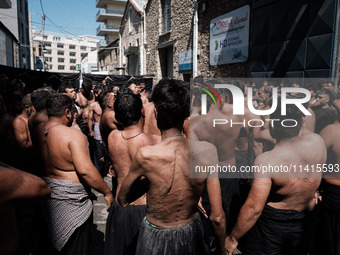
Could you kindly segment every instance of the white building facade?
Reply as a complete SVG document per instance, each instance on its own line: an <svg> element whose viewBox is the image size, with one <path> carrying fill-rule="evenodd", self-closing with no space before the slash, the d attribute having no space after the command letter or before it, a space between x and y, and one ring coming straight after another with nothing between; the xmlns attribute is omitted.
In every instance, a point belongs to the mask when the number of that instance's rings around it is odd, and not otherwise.
<svg viewBox="0 0 340 255"><path fill-rule="evenodd" d="M64 35L56 33L48 32L43 33L45 34L33 35L33 44L35 59L35 70L43 70L53 72L72 73L81 71L81 66L82 58L87 54L91 53L92 51L96 51L97 43L100 41L93 36L81 36L77 37Z"/></svg>

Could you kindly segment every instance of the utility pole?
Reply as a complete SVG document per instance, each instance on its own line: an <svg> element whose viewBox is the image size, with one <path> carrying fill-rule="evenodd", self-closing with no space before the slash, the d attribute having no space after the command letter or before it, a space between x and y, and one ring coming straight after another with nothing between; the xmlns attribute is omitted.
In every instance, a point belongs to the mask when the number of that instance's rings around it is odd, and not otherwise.
<svg viewBox="0 0 340 255"><path fill-rule="evenodd" d="M39 35L42 31L43 33L43 22L45 17L44 16L42 13L32 13L30 10L29 15L29 22L30 40L30 52L31 60L30 58L31 64L31 70L34 70L35 65L35 61L33 53L33 38L36 36L33 36L32 18L32 15L41 15L42 17L42 26L41 30L34 34Z"/></svg>

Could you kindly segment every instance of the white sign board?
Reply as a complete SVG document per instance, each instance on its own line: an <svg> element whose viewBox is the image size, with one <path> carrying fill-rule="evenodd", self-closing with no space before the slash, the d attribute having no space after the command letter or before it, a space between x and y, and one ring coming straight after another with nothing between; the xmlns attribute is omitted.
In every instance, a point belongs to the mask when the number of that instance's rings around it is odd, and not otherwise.
<svg viewBox="0 0 340 255"><path fill-rule="evenodd" d="M248 58L249 46L249 31L250 9L249 5L247 5L228 13L211 20L210 25L210 66L219 65L231 63L246 62Z"/></svg>
<svg viewBox="0 0 340 255"><path fill-rule="evenodd" d="M186 70L192 70L193 66L192 50L188 51L187 51L179 53L179 71Z"/></svg>

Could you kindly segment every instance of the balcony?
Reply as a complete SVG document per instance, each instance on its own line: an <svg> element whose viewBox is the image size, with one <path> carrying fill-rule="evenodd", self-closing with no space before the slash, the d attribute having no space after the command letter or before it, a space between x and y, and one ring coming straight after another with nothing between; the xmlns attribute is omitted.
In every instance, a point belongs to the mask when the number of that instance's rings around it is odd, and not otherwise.
<svg viewBox="0 0 340 255"><path fill-rule="evenodd" d="M105 25L101 25L98 27L96 32L97 36L105 36L109 34L117 33L118 35L119 31L119 26L115 25L107 25L103 24Z"/></svg>
<svg viewBox="0 0 340 255"><path fill-rule="evenodd" d="M106 40L100 40L97 44L97 48L102 48L107 46L108 44Z"/></svg>
<svg viewBox="0 0 340 255"><path fill-rule="evenodd" d="M96 0L96 7L99 8L105 8L107 4L112 3L116 3L114 2L121 3L125 3L129 0Z"/></svg>
<svg viewBox="0 0 340 255"><path fill-rule="evenodd" d="M108 19L115 18L121 19L122 18L124 14L124 10L114 10L104 9L100 9L97 14L96 17L96 21L99 22L104 22Z"/></svg>

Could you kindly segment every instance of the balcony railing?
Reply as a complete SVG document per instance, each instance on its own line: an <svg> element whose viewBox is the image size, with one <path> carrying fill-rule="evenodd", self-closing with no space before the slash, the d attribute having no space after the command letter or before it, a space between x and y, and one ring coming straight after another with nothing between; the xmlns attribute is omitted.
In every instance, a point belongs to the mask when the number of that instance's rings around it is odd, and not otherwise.
<svg viewBox="0 0 340 255"><path fill-rule="evenodd" d="M98 22L101 15L102 16L115 17L122 18L124 14L124 10L113 10L105 9L101 9L97 12L96 19Z"/></svg>
<svg viewBox="0 0 340 255"><path fill-rule="evenodd" d="M114 32L118 33L119 31L119 26L115 25L107 25L103 24L98 27L96 33L97 31L97 35L99 35L102 31L105 35L105 33L111 33L109 32L116 33Z"/></svg>
<svg viewBox="0 0 340 255"><path fill-rule="evenodd" d="M129 0L95 0L96 4L97 9L98 8L102 8L105 7L108 3L121 2L125 3Z"/></svg>

